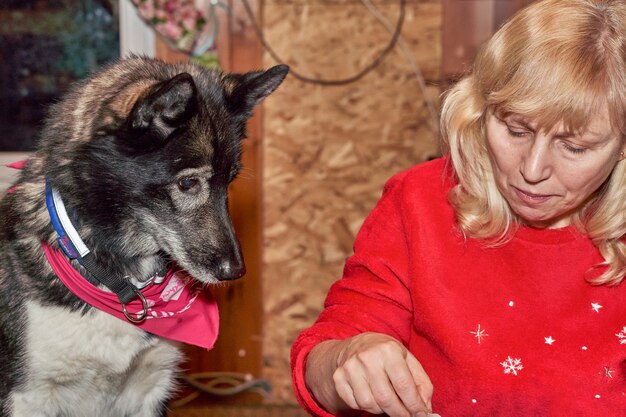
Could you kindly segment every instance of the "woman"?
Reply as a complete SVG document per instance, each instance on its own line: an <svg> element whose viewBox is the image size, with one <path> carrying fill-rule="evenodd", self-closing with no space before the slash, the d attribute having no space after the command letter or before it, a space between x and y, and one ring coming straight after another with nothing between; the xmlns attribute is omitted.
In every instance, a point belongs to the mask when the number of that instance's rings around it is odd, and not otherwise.
<svg viewBox="0 0 626 417"><path fill-rule="evenodd" d="M412 416L434 412L444 416L626 416L626 284L622 284L626 270L626 0L545 0L530 5L507 22L478 53L472 72L449 92L444 102L441 121L446 157L414 167L393 177L385 187L383 197L363 225L341 279L333 285L317 322L298 337L291 352L294 386L300 404L313 415L351 415L365 413Z"/></svg>

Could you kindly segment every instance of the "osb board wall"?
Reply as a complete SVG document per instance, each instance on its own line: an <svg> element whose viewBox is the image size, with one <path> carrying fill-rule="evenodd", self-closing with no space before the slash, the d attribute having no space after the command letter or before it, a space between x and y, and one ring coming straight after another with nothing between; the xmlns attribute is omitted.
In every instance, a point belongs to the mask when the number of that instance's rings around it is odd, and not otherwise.
<svg viewBox="0 0 626 417"><path fill-rule="evenodd" d="M324 297L331 283L340 277L345 258L351 253L353 240L361 224L380 196L385 181L393 174L438 154L438 139L419 84L408 60L398 45L378 68L357 82L340 87L327 87L301 82L290 76L264 105L263 158L263 229L264 375L273 385L272 403L293 403L289 366L290 346L299 332L312 323L322 308ZM364 6L360 0L265 0L263 4L263 27L267 41L283 60L305 75L327 78L346 78L367 65L389 41L391 35ZM402 35L428 83L427 96L438 105L441 53L441 4L439 0L407 0L406 15ZM394 25L399 12L398 0L373 0L374 5ZM263 66L268 67L277 63L265 53Z"/></svg>

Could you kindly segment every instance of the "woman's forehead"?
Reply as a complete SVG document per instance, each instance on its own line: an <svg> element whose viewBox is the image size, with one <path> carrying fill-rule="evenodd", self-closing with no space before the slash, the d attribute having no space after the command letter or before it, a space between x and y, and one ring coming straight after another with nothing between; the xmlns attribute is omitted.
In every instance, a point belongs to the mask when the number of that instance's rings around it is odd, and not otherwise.
<svg viewBox="0 0 626 417"><path fill-rule="evenodd" d="M528 109L513 103L498 105L492 109L494 115L500 118L512 119L525 124L537 130L552 131L563 131L575 133L587 132L591 134L606 135L614 131L620 131L611 123L611 119L606 102L594 111L589 109L586 111L576 111L572 109L546 108Z"/></svg>

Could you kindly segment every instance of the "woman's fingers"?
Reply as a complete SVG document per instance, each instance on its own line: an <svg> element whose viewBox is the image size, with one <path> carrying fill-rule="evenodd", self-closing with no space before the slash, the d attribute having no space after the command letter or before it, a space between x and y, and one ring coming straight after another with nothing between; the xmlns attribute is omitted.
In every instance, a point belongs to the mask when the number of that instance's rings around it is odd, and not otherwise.
<svg viewBox="0 0 626 417"><path fill-rule="evenodd" d="M344 372L342 368L338 368L336 372L333 374L333 378L335 386L336 391L340 398L345 402L347 406L353 409L358 410L359 406L356 400L353 389L351 385L348 381L346 373Z"/></svg>
<svg viewBox="0 0 626 417"><path fill-rule="evenodd" d="M371 382L371 388L374 395L381 410L388 415L396 417L411 416L416 412L420 410L425 410L414 386L411 393L410 381L405 386L402 378L398 378L397 374L391 374L387 373L380 378ZM409 374L409 380L411 379L408 370L404 373ZM397 368L396 373L400 373ZM403 386L399 391L399 386Z"/></svg>
<svg viewBox="0 0 626 417"><path fill-rule="evenodd" d="M432 386L428 377L419 363L400 343L387 336L378 337L372 335L362 338L353 345L358 347L343 357L333 376L337 393L349 407L377 414L384 413L393 417L408 417L430 410L430 398L432 394Z"/></svg>
<svg viewBox="0 0 626 417"><path fill-rule="evenodd" d="M375 414L379 414L384 411L379 407L377 399L372 390L367 370L363 363L357 358L349 358L344 365L335 372L334 378L338 393L343 400L351 407Z"/></svg>
<svg viewBox="0 0 626 417"><path fill-rule="evenodd" d="M423 403L425 404L428 411L432 411L432 399L434 388L430 379L420 363L410 352L407 352L406 362L417 390Z"/></svg>
<svg viewBox="0 0 626 417"><path fill-rule="evenodd" d="M430 381L423 369L421 374L411 369L417 367L422 368L417 361L411 354L407 352L407 356L402 359L401 363L390 363L390 367L388 371L393 388L406 410L412 415L414 415L419 412L427 412L431 410L430 401L430 395L426 391L422 392L421 386L426 383L430 385Z"/></svg>

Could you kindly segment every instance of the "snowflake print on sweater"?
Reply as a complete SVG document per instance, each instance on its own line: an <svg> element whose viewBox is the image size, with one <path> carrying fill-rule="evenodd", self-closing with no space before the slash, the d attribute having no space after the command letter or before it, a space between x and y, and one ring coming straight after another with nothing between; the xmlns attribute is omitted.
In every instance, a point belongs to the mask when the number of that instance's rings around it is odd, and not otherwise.
<svg viewBox="0 0 626 417"><path fill-rule="evenodd" d="M618 333L616 333L617 338L618 337L620 344L626 344L626 326L624 326L622 330Z"/></svg>
<svg viewBox="0 0 626 417"><path fill-rule="evenodd" d="M615 371L611 368L607 366L605 366L604 369L604 376L609 379L613 379Z"/></svg>
<svg viewBox="0 0 626 417"><path fill-rule="evenodd" d="M485 329L481 329L481 325L479 323L475 331L470 331L470 333L474 335L474 336L477 340L478 344L480 344L483 338L489 335L485 333Z"/></svg>
<svg viewBox="0 0 626 417"><path fill-rule="evenodd" d="M522 371L523 367L521 360L522 359L516 358L511 358L509 355L505 361L500 363L503 366L505 375L506 374L512 374L516 376L518 375L518 371Z"/></svg>

